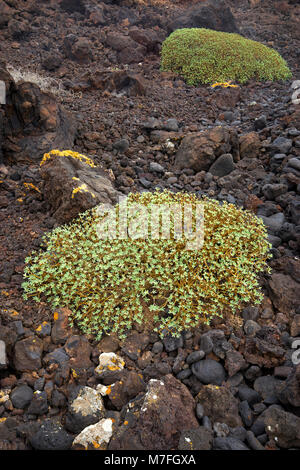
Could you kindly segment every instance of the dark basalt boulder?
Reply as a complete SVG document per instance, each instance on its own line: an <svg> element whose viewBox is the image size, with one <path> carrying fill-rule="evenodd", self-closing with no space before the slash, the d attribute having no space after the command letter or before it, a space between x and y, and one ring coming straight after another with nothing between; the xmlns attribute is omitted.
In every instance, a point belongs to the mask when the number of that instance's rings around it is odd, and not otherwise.
<svg viewBox="0 0 300 470"><path fill-rule="evenodd" d="M220 31L235 33L239 33L239 30L237 26L233 15L230 9L224 0L208 0L208 1L200 3L187 10L184 14L171 20L167 27L169 33L182 28L205 28Z"/></svg>

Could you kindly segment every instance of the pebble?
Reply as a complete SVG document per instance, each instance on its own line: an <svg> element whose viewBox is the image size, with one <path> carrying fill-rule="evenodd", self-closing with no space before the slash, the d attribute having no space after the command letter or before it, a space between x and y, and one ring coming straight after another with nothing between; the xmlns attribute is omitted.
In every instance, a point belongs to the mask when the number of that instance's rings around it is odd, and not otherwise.
<svg viewBox="0 0 300 470"><path fill-rule="evenodd" d="M33 392L32 388L27 385L23 384L25 385L19 385L11 392L10 397L12 403L14 407L14 408L21 409L25 409L30 403L33 397Z"/></svg>
<svg viewBox="0 0 300 470"><path fill-rule="evenodd" d="M206 359L193 363L191 368L193 373L197 378L201 382L205 384L221 385L225 379L226 375L224 367L218 362L214 360L210 359Z"/></svg>
<svg viewBox="0 0 300 470"><path fill-rule="evenodd" d="M195 351L188 355L188 357L186 359L186 363L188 364L192 364L198 361L199 361L205 357L205 355L204 351L200 350L199 351Z"/></svg>

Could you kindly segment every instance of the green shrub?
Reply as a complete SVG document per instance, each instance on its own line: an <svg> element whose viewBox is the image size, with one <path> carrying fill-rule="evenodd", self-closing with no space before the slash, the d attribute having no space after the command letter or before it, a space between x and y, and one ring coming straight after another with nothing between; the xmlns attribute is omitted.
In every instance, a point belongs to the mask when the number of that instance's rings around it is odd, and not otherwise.
<svg viewBox="0 0 300 470"><path fill-rule="evenodd" d="M38 301L47 299L54 306L69 307L73 313L73 321L86 333L93 333L99 339L103 333L115 332L122 338L135 322L143 324L159 332L166 331L177 334L184 329L196 326L203 322L208 324L213 317L235 312L248 303L260 303L262 298L257 277L260 272L266 270L269 247L264 223L252 213L225 202L221 205L218 201L206 198L199 200L195 195L187 193L172 193L166 190L162 192L131 193L127 199L127 208L131 238L117 239L99 239L99 223L105 219L95 209L85 212L69 225L58 227L44 237L43 247L40 251L32 253L26 260L24 289L26 298L30 297ZM192 207L194 216L200 201L204 207L204 243L201 249L191 250L189 234L179 237L176 217L171 216L170 238L162 239L162 227L159 232L159 238L134 238L133 223L141 220L129 214L138 203L147 211L148 223L157 206L170 208L175 204ZM197 227L195 218L184 219L183 231ZM116 206L116 228L121 229L120 204ZM150 226L146 226L147 234L153 233ZM113 229L113 223L108 222L109 229Z"/></svg>
<svg viewBox="0 0 300 470"><path fill-rule="evenodd" d="M163 43L161 54L161 70L166 71L172 71L182 75L188 84L192 85L231 81L244 83L253 78L259 81L289 79L291 73L285 61L278 52L258 42L247 39L237 34L221 32L202 28L185 28L174 31Z"/></svg>

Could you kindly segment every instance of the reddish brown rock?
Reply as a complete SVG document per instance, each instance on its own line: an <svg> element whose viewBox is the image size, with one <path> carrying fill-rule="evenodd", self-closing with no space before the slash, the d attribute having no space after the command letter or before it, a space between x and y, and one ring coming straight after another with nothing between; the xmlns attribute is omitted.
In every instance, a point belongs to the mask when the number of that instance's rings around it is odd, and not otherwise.
<svg viewBox="0 0 300 470"><path fill-rule="evenodd" d="M274 272L271 277L269 283L270 297L274 305L279 311L283 313L290 314L291 310L295 310L300 303L300 290L299 288L300 284L293 279L290 275Z"/></svg>
<svg viewBox="0 0 300 470"><path fill-rule="evenodd" d="M31 336L24 339L16 342L14 349L14 355L13 360L15 369L19 372L29 371L33 371L37 370L41 368L41 360L43 348L43 341L36 336Z"/></svg>
<svg viewBox="0 0 300 470"><path fill-rule="evenodd" d="M127 337L122 345L122 350L129 358L133 360L137 360L140 355L141 355L142 351L146 348L150 341L150 338L148 334L144 333L139 333L136 331L132 331Z"/></svg>
<svg viewBox="0 0 300 470"><path fill-rule="evenodd" d="M226 88L218 87L214 89L214 92L207 101L212 105L214 105L223 110L233 110L240 100L241 94L240 87L230 87Z"/></svg>
<svg viewBox="0 0 300 470"><path fill-rule="evenodd" d="M276 440L276 442L281 448L288 449L293 447L300 448L300 418L293 414L285 411L276 407L270 407L265 414L265 425L266 431L269 437Z"/></svg>
<svg viewBox="0 0 300 470"><path fill-rule="evenodd" d="M69 317L72 312L67 308L59 308L54 311L53 316L53 321L54 319L53 326L51 332L51 339L54 344L64 344L68 337L71 333L71 329L69 323Z"/></svg>
<svg viewBox="0 0 300 470"><path fill-rule="evenodd" d="M82 65L88 63L93 60L93 56L92 45L90 41L86 38L82 37L77 37L72 34L70 34L64 39L63 50L66 57L71 59Z"/></svg>
<svg viewBox="0 0 300 470"><path fill-rule="evenodd" d="M76 370L79 369L87 369L93 365L93 364L90 358L91 354L92 348L87 338L83 336L75 335L68 338L64 346L66 352L70 358L69 363L70 367Z"/></svg>
<svg viewBox="0 0 300 470"><path fill-rule="evenodd" d="M111 335L103 337L100 342L97 346L97 353L98 357L100 352L116 352L119 348L119 341L116 335L112 334Z"/></svg>
<svg viewBox="0 0 300 470"><path fill-rule="evenodd" d="M43 92L35 83L23 82L16 84L11 80L7 80L7 101L5 109L3 154L6 159L13 162L26 161L40 161L44 153L54 148L66 147L72 148L74 141L76 130L75 120L71 118L71 114L65 111L57 102L55 96L50 93ZM4 72L0 70L0 80Z"/></svg>
<svg viewBox="0 0 300 470"><path fill-rule="evenodd" d="M142 62L147 52L147 48L144 46L134 41L131 37L123 35L122 33L108 33L106 39L106 46L110 47L117 52L118 61L121 63L131 64L134 63Z"/></svg>
<svg viewBox="0 0 300 470"><path fill-rule="evenodd" d="M260 138L256 132L251 132L241 136L239 140L240 150L240 155L241 159L246 158L258 158L260 154L261 144Z"/></svg>
<svg viewBox="0 0 300 470"><path fill-rule="evenodd" d="M109 389L108 397L110 401L114 406L117 410L121 410L123 406L127 404L129 401L140 393L145 391L146 386L141 375L131 370L122 380L115 383L110 386Z"/></svg>
<svg viewBox="0 0 300 470"><path fill-rule="evenodd" d="M198 172L203 170L207 171L216 159L223 154L230 153L232 154L235 161L239 160L238 144L237 139L237 134L235 130L227 129L223 127L217 127L201 132L188 134L182 141L175 158L175 166L180 169L186 168L190 168Z"/></svg>
<svg viewBox="0 0 300 470"><path fill-rule="evenodd" d="M44 181L43 194L51 209L51 214L58 222L63 223L69 222L81 212L83 212L101 203L112 205L118 202L119 194L113 186L111 177L109 172L100 166L92 166L72 156L63 157L51 155L51 157L42 164L40 168L40 173Z"/></svg>
<svg viewBox="0 0 300 470"><path fill-rule="evenodd" d="M132 27L129 31L128 33L131 38L137 43L145 47L146 47L148 53L150 52L154 53L158 53L159 51L159 45L162 41L162 38L158 36L157 32L151 29L145 29L134 27Z"/></svg>
<svg viewBox="0 0 300 470"><path fill-rule="evenodd" d="M169 450L178 448L181 432L187 429L196 429L199 425L195 415L195 403L191 394L185 386L171 375L167 375L162 379L149 381L146 395L132 402L131 406L127 408L123 423L113 435L109 445L109 450Z"/></svg>
<svg viewBox="0 0 300 470"><path fill-rule="evenodd" d="M146 94L146 84L144 78L140 75L125 70L109 71L106 70L104 71L99 70L92 73L88 76L88 86L92 89L104 91L107 91L111 93L123 94L127 96L142 96Z"/></svg>
<svg viewBox="0 0 300 470"><path fill-rule="evenodd" d="M226 358L225 367L227 369L229 377L231 377L241 370L243 370L247 367L247 363L243 357L242 354L237 351L233 350L232 351L228 351L226 354Z"/></svg>
<svg viewBox="0 0 300 470"><path fill-rule="evenodd" d="M229 389L224 386L207 385L202 387L196 398L198 403L202 405L204 409L204 414L210 418L213 423L218 422L227 424L229 426L234 427L241 426L242 422L239 414L238 401L232 394Z"/></svg>
<svg viewBox="0 0 300 470"><path fill-rule="evenodd" d="M292 407L299 408L300 406L300 364L298 364L296 368L289 374L286 380L281 382L281 384L277 387L276 394L281 403L285 405L291 405ZM295 352L297 357L296 358L297 362L300 357L299 349L297 354L296 350Z"/></svg>
<svg viewBox="0 0 300 470"><path fill-rule="evenodd" d="M247 336L239 349L247 362L258 365L261 367L272 368L280 365L284 362L285 354L285 350L281 341L279 332L275 329L270 327L263 327L258 331L254 337Z"/></svg>

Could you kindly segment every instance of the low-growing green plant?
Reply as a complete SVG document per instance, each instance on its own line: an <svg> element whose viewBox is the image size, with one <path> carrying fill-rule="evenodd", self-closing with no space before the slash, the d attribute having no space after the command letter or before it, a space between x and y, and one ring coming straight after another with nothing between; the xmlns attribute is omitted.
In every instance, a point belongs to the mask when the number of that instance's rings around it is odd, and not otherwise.
<svg viewBox="0 0 300 470"><path fill-rule="evenodd" d="M129 228L132 221L139 222L139 218L131 217L130 210L138 204L146 208L148 220L146 228L147 238L115 238L120 232L120 203L115 208L116 231L113 238L107 239L99 238L99 223L105 219L95 208L82 214L72 223L55 229L44 237L44 246L40 251L34 252L26 259L24 290L26 297L40 301L46 298L54 306L69 307L73 313L72 320L86 333L93 333L99 339L103 333L115 332L122 338L135 322L145 325L162 334L168 331L175 335L184 329L195 327L203 322L208 324L212 318L236 311L248 303L261 303L262 297L259 286L258 274L268 269L267 262L270 245L267 240L267 233L263 222L252 213L225 202L221 205L218 201L208 198L198 199L193 193L174 193L166 191L131 193L127 199L127 212L129 216ZM203 206L204 222L204 241L201 249L186 249L191 236L184 233L186 226L182 224L182 237L178 236L176 221L171 212L170 237L163 239L161 229L157 238L150 237L152 228L148 224L156 208L160 206L167 207L192 207L195 216L195 207L200 201ZM194 216L189 227L195 229L196 220Z"/></svg>
<svg viewBox="0 0 300 470"><path fill-rule="evenodd" d="M272 80L283 80L292 77L286 62L277 51L258 42L244 38L238 34L216 31L203 28L182 28L174 31L163 43L161 53L161 70L166 71L172 71L183 76L187 83L191 85L225 82L229 80L244 83L253 78L259 81Z"/></svg>

